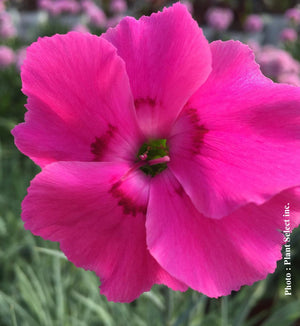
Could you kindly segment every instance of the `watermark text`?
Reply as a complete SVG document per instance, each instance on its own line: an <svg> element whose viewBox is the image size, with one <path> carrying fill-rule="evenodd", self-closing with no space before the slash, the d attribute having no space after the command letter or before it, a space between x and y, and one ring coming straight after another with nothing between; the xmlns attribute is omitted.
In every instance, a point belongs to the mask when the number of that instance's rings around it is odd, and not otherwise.
<svg viewBox="0 0 300 326"><path fill-rule="evenodd" d="M288 202L284 207L284 215L283 213L284 220L284 224L285 226L283 231L284 241L284 247L283 262L285 269L285 285L284 294L287 295L292 295L292 275L291 254L291 235L290 214L290 205Z"/></svg>

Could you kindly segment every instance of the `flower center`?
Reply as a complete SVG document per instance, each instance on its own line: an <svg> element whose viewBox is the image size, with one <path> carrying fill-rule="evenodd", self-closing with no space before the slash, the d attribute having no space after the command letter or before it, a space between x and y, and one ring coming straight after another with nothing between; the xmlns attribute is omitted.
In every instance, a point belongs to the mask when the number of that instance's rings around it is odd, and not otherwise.
<svg viewBox="0 0 300 326"><path fill-rule="evenodd" d="M159 173L160 173L167 168L167 162L170 162L169 151L166 139L153 139L155 140L150 140L142 145L137 155L140 164L141 164L140 168L145 174L149 175L154 176Z"/></svg>

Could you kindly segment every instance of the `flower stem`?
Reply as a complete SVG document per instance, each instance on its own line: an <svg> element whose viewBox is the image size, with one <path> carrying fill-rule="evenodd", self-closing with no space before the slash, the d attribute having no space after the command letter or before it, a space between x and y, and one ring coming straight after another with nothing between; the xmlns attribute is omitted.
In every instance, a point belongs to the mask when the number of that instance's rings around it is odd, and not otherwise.
<svg viewBox="0 0 300 326"><path fill-rule="evenodd" d="M228 326L228 300L227 296L223 296L221 299L221 326Z"/></svg>
<svg viewBox="0 0 300 326"><path fill-rule="evenodd" d="M165 316L165 321L164 325L169 326L171 325L171 321L173 310L173 292L171 289L167 288L166 288L164 292L165 300L165 311L164 318Z"/></svg>

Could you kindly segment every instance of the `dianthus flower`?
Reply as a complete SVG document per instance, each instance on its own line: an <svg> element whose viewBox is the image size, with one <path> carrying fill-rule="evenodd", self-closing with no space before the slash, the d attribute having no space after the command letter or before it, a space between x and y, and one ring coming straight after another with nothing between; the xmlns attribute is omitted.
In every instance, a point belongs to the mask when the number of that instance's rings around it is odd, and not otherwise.
<svg viewBox="0 0 300 326"><path fill-rule="evenodd" d="M90 22L91 23L97 27L102 28L106 27L107 22L107 18L103 10L100 8L93 2L89 0L86 0L82 2L82 6Z"/></svg>
<svg viewBox="0 0 300 326"><path fill-rule="evenodd" d="M56 1L50 0L39 0L39 7L47 11L51 14L55 16L65 13L71 14L75 14L79 12L80 10L80 6L77 2L76 0L54 0Z"/></svg>
<svg viewBox="0 0 300 326"><path fill-rule="evenodd" d="M75 25L74 25L72 29L72 31L78 31L76 32L86 33L90 32L88 27L86 25L79 23Z"/></svg>
<svg viewBox="0 0 300 326"><path fill-rule="evenodd" d="M2 45L0 45L0 69L2 68L6 68L11 65L15 62L15 56L14 52L10 47Z"/></svg>
<svg viewBox="0 0 300 326"><path fill-rule="evenodd" d="M260 16L258 15L253 14L248 16L244 24L244 27L247 32L260 32L263 28L263 22Z"/></svg>
<svg viewBox="0 0 300 326"><path fill-rule="evenodd" d="M270 45L268 45L261 48L256 55L256 59L260 67L262 72L268 77L277 80L279 75L286 74L300 74L300 65L298 61L297 61L286 51Z"/></svg>
<svg viewBox="0 0 300 326"><path fill-rule="evenodd" d="M281 83L285 83L290 85L294 85L295 86L300 87L300 80L299 75L291 73L284 73L280 75L279 75L277 79L277 81Z"/></svg>
<svg viewBox="0 0 300 326"><path fill-rule="evenodd" d="M297 32L295 29L291 28L286 28L282 30L280 34L280 40L284 42L294 42L296 41L298 37Z"/></svg>
<svg viewBox="0 0 300 326"><path fill-rule="evenodd" d="M5 9L5 0L0 0L0 12L4 11Z"/></svg>
<svg viewBox="0 0 300 326"><path fill-rule="evenodd" d="M112 0L110 4L110 8L113 13L124 13L127 9L127 4L125 0Z"/></svg>
<svg viewBox="0 0 300 326"><path fill-rule="evenodd" d="M61 13L77 14L80 10L80 6L78 2L75 0L58 0L60 1L56 1L58 9L57 10Z"/></svg>
<svg viewBox="0 0 300 326"><path fill-rule="evenodd" d="M52 8L53 4L52 6L52 1L50 0L39 0L38 3L38 7L43 10L45 10L51 12L52 12L53 9Z"/></svg>
<svg viewBox="0 0 300 326"><path fill-rule="evenodd" d="M206 20L209 26L216 30L217 31L226 31L232 22L233 18L233 12L230 10L232 9L224 8L212 7L211 9L210 7L206 13Z"/></svg>
<svg viewBox="0 0 300 326"><path fill-rule="evenodd" d="M284 206L289 204L291 229L299 224L299 163L300 159L299 130L300 89L291 86L276 84L262 75L250 49L236 41L208 43L201 30L183 5L178 3L162 12L138 20L128 17L100 37L76 32L43 38L29 47L22 69L23 92L29 97L25 122L15 127L13 133L17 147L43 169L31 183L22 205L22 217L26 229L46 239L59 242L62 251L76 266L95 271L101 281L100 292L110 300L125 302L133 300L156 283L164 284L175 290L183 291L190 287L211 297L217 297L264 278L276 269L276 261L280 259L283 236L279 231L285 229Z"/></svg>
<svg viewBox="0 0 300 326"><path fill-rule="evenodd" d="M3 11L4 12L0 12L0 37L5 39L15 37L17 33L16 29L13 23L11 16L7 12Z"/></svg>
<svg viewBox="0 0 300 326"><path fill-rule="evenodd" d="M297 24L297 26L300 22L300 10L297 8L292 8L288 9L285 13L285 17L289 20L295 24Z"/></svg>
<svg viewBox="0 0 300 326"><path fill-rule="evenodd" d="M261 45L254 39L248 39L246 43L253 52L255 54L259 53L261 50Z"/></svg>
<svg viewBox="0 0 300 326"><path fill-rule="evenodd" d="M108 28L115 27L124 17L123 15L119 14L117 15L116 15L107 19L106 24L106 28Z"/></svg>

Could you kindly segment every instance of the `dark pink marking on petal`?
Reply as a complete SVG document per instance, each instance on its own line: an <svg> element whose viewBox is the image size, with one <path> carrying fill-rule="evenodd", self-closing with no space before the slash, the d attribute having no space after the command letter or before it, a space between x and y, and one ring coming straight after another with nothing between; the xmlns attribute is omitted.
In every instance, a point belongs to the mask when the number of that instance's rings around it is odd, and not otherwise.
<svg viewBox="0 0 300 326"><path fill-rule="evenodd" d="M109 193L111 193L114 198L119 199L118 204L118 205L123 207L123 214L127 215L131 215L135 218L138 213L142 213L144 215L146 215L147 208L147 204L137 204L134 199L130 198L125 192L125 191L120 188L123 182L121 181L117 181L119 182L114 183L109 191Z"/></svg>
<svg viewBox="0 0 300 326"><path fill-rule="evenodd" d="M202 125L198 114L197 109L192 108L188 108L185 113L187 117L190 121L192 125L190 131L192 135L192 145L191 150L193 154L199 154L199 150L201 146L203 143L204 136L209 130L205 128L203 124Z"/></svg>
<svg viewBox="0 0 300 326"><path fill-rule="evenodd" d="M95 161L100 161L102 160L105 153L108 149L108 146L111 140L114 136L118 129L118 128L110 124L108 124L108 130L101 136L96 138L95 142L91 144L91 152L95 155L94 160Z"/></svg>
<svg viewBox="0 0 300 326"><path fill-rule="evenodd" d="M183 188L179 183L177 187L174 187L174 190L177 195L181 197L185 197L184 196L185 193Z"/></svg>
<svg viewBox="0 0 300 326"><path fill-rule="evenodd" d="M148 105L153 108L156 106L156 100L152 98L148 97L146 98L139 98L134 100L134 103L136 110L140 109L144 104Z"/></svg>
<svg viewBox="0 0 300 326"><path fill-rule="evenodd" d="M190 107L186 105L176 122L171 133L170 139L168 141L170 148L171 161L174 158L179 158L183 155L190 158L196 155L200 154L201 148L204 142L204 137L209 131L203 124L199 116L197 109Z"/></svg>

